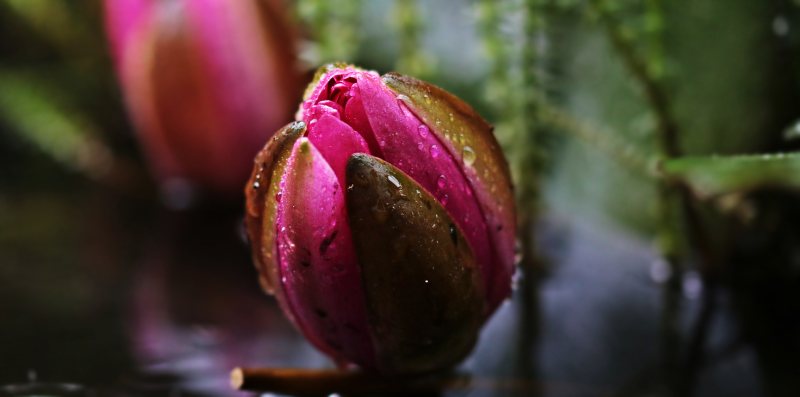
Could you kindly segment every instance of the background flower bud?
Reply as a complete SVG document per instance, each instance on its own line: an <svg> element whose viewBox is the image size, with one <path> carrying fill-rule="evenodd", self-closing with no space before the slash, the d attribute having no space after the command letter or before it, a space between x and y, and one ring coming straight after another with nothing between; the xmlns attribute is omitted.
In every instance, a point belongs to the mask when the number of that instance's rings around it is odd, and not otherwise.
<svg viewBox="0 0 800 397"><path fill-rule="evenodd" d="M514 262L515 211L508 167L487 123L459 99L432 85L398 74L381 75L351 67L330 66L321 70L307 92L296 122L279 131L258 156L247 190L247 228L263 287L277 297L287 315L313 344L341 363L348 362L385 372L421 372L445 368L456 363L473 348L480 326L509 294Z"/></svg>
<svg viewBox="0 0 800 397"><path fill-rule="evenodd" d="M250 169L250 160L270 134L290 117L295 96L299 91L299 74L295 67L294 34L279 1L266 0L223 1L219 0L105 0L106 27L117 72L131 117L154 172L162 182L176 178L213 191L225 193L238 192Z"/></svg>

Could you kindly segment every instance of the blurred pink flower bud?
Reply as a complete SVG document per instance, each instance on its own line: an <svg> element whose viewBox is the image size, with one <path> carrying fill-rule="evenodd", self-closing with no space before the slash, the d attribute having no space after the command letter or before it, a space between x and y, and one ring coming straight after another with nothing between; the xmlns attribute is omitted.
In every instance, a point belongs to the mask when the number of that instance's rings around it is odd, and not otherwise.
<svg viewBox="0 0 800 397"><path fill-rule="evenodd" d="M470 352L482 324L509 294L514 265L515 211L508 167L489 125L466 104L438 87L398 74L381 75L347 66L329 66L319 71L316 82L309 87L297 120L277 133L255 159L255 168L246 191L248 233L263 287L277 297L287 315L314 345L341 363L355 363L366 368L388 373L429 371L453 366Z"/></svg>
<svg viewBox="0 0 800 397"><path fill-rule="evenodd" d="M251 159L269 136L290 118L296 96L300 93L299 74L295 66L295 36L279 0L105 0L105 20L113 57L128 109L153 170L161 182L180 180L219 193L238 193L251 168Z"/></svg>

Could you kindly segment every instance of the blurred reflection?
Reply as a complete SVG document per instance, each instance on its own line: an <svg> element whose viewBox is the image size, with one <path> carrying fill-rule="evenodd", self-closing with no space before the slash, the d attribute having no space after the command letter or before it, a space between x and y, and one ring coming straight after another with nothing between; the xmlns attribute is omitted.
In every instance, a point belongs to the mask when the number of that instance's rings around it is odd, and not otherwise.
<svg viewBox="0 0 800 397"><path fill-rule="evenodd" d="M247 250L238 233L240 220L232 214L197 210L183 213L168 213L162 220L134 279L131 294L128 329L133 353L141 372L126 380L126 387L142 392L150 390L155 393L176 389L207 392L213 395L230 394L228 373L236 366L295 366L318 367L326 365L327 361L310 347L285 319L274 301L259 290Z"/></svg>
<svg viewBox="0 0 800 397"><path fill-rule="evenodd" d="M306 343L281 314L273 299L261 293L240 229L240 209L215 204L185 212L168 212L106 196L79 192L74 197L63 194L56 203L34 195L7 197L0 218L0 231L14 230L0 241L0 380L0 396L46 392L52 395L151 396L182 395L237 395L228 387L228 375L234 366L324 368L332 364ZM519 288L485 327L475 351L458 370L471 380L443 391L444 396L726 396L797 395L798 313L798 264L781 258L800 258L797 232L792 230L800 217L785 211L787 218L757 218L752 233L736 243L738 255L727 261L738 276L724 276L717 286L702 285L699 274L682 275L684 289L674 296L679 310L673 316L679 332L672 350L664 349L664 283L673 276L646 242L605 227L549 216L539 234L541 247L549 260L549 270L536 286L535 301L526 303ZM40 374L34 383L25 378L31 368ZM675 360L670 367L663 364L666 355ZM765 200L765 207L780 204ZM42 390L42 386L63 388Z"/></svg>
<svg viewBox="0 0 800 397"><path fill-rule="evenodd" d="M28 381L24 383L11 384L0 386L0 396L12 396L16 397L33 396L55 396L74 397L91 395L91 392L83 386L75 383L60 383L42 382L38 380L36 372L31 370L28 374Z"/></svg>

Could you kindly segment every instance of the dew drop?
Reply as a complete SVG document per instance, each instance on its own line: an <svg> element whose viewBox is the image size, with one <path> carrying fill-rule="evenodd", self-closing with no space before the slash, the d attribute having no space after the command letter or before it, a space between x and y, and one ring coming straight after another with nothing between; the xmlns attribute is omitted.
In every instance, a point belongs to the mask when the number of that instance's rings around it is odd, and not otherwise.
<svg viewBox="0 0 800 397"><path fill-rule="evenodd" d="M280 202L282 198L283 193L280 191L278 191L275 195L275 200L278 202Z"/></svg>
<svg viewBox="0 0 800 397"><path fill-rule="evenodd" d="M392 183L396 188L400 188L401 186L400 182L399 181L394 175L388 175L387 178L391 184Z"/></svg>
<svg viewBox="0 0 800 397"><path fill-rule="evenodd" d="M418 128L418 132L420 137L423 138L427 138L430 131L428 127L425 125L419 125Z"/></svg>
<svg viewBox="0 0 800 397"><path fill-rule="evenodd" d="M439 176L437 179L437 186L440 188L438 189L442 189L445 187L446 183L446 177L443 175L439 175Z"/></svg>
<svg viewBox="0 0 800 397"><path fill-rule="evenodd" d="M424 143L420 142L419 142L417 146L418 150L423 151L425 150L425 146Z"/></svg>
<svg viewBox="0 0 800 397"><path fill-rule="evenodd" d="M430 154L433 159L436 159L441 154L441 150L438 145L435 144L430 146Z"/></svg>
<svg viewBox="0 0 800 397"><path fill-rule="evenodd" d="M441 197L440 201L442 206L446 206L448 202L449 198L447 194L445 194Z"/></svg>
<svg viewBox="0 0 800 397"><path fill-rule="evenodd" d="M476 158L476 154L474 150L469 146L464 146L462 150L462 155L463 161L465 165L470 166L475 162Z"/></svg>
<svg viewBox="0 0 800 397"><path fill-rule="evenodd" d="M257 180L253 182L252 186L254 190L258 190L260 187L260 182Z"/></svg>

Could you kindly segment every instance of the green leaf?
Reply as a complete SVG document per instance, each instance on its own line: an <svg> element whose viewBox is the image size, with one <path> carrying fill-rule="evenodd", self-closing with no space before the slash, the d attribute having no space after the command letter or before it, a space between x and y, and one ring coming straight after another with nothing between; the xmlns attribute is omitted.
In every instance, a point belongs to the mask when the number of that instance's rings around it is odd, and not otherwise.
<svg viewBox="0 0 800 397"><path fill-rule="evenodd" d="M780 153L776 154L725 156L696 156L679 158L665 161L661 166L661 170L666 177L677 179L687 183L694 193L702 198L707 198L732 193L744 192L766 187L773 187L800 190L800 153Z"/></svg>

